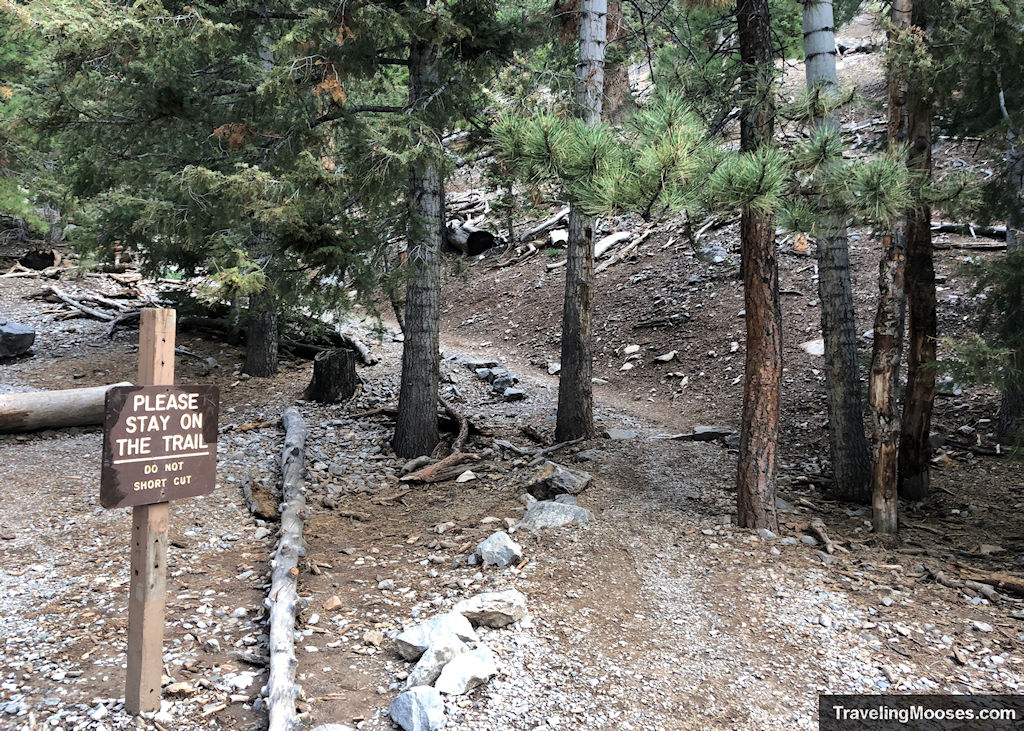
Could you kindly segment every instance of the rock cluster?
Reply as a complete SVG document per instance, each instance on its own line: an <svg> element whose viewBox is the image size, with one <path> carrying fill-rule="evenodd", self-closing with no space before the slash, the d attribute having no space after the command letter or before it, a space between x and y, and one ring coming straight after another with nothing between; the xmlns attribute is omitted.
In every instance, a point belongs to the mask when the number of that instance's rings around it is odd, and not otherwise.
<svg viewBox="0 0 1024 731"><path fill-rule="evenodd" d="M389 707L389 716L404 731L434 731L444 727L447 721L443 695L460 696L487 682L499 673L498 661L493 651L481 643L471 624L494 628L505 627L524 618L526 614L526 597L514 588L505 591L483 593L460 602L454 610L407 629L396 637L396 647L401 657L417 663L408 674L404 691L397 696Z"/></svg>
<svg viewBox="0 0 1024 731"><path fill-rule="evenodd" d="M526 395L524 391L515 387L520 379L506 367L492 360L468 360L464 362L467 368L474 372L478 378L490 384L493 392L501 397L506 401L516 401L525 399Z"/></svg>

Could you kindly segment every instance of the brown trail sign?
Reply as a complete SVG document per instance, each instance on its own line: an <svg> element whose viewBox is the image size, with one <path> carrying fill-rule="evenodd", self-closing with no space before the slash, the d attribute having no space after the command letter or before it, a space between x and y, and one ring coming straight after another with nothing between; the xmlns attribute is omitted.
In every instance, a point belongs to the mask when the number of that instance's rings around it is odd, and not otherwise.
<svg viewBox="0 0 1024 731"><path fill-rule="evenodd" d="M210 493L215 488L218 402L218 389L214 386L119 386L107 392L101 485L101 503L106 509L157 503Z"/></svg>
<svg viewBox="0 0 1024 731"><path fill-rule="evenodd" d="M214 386L174 386L175 310L145 309L141 312L138 378L140 386L116 387L107 394L101 486L101 504L108 508L133 506L125 707L131 715L160 709L169 507L168 500L208 493L215 489L218 391Z"/></svg>

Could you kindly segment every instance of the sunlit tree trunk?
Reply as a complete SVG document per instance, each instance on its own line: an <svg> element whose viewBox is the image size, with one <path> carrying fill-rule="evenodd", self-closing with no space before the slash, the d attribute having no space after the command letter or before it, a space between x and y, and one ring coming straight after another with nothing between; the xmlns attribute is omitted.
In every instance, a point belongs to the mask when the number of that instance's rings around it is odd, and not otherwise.
<svg viewBox="0 0 1024 731"><path fill-rule="evenodd" d="M737 483L738 523L743 527L777 529L775 498L777 483L777 456L782 368L781 315L778 280L778 266L774 224L771 218L755 211L743 210L741 224L741 250L746 318L746 354L743 413L741 427ZM749 152L774 143L774 107L773 98L774 70L768 0L738 0L737 23L742 64L741 150Z"/></svg>

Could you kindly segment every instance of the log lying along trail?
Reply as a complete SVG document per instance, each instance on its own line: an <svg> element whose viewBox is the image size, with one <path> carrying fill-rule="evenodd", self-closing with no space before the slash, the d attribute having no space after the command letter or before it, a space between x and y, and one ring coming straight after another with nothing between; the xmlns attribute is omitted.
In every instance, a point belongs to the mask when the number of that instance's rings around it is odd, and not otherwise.
<svg viewBox="0 0 1024 731"><path fill-rule="evenodd" d="M305 492L304 479L305 445L308 429L297 409L289 407L281 418L287 432L281 459L282 481L281 525L278 545L271 563L272 569L270 593L265 602L270 612L269 633L270 673L266 688L266 702L269 719L268 731L290 731L301 727L294 702L301 691L295 680L296 662L294 645L295 617L302 605L297 591L298 559L306 554L306 545L302 535L305 516Z"/></svg>
<svg viewBox="0 0 1024 731"><path fill-rule="evenodd" d="M129 381L110 385L87 388L7 394L0 395L0 432L20 432L63 427L97 425L103 423L105 395L107 391L115 386L130 386Z"/></svg>

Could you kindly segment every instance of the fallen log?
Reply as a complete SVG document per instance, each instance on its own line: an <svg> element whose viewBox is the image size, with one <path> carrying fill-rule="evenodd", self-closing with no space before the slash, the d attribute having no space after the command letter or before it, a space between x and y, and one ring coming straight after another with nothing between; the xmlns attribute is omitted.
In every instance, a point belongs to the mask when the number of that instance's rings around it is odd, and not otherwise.
<svg viewBox="0 0 1024 731"><path fill-rule="evenodd" d="M1003 573L965 567L961 567L959 572L966 579L990 585L1004 592L1024 597L1024 577Z"/></svg>
<svg viewBox="0 0 1024 731"><path fill-rule="evenodd" d="M933 233L947 233L967 235L977 239L978 236L1005 241L1007 233L1006 226L986 226L938 221L932 221L930 226ZM948 243L941 245L945 248L963 247L968 248L969 244L956 245Z"/></svg>
<svg viewBox="0 0 1024 731"><path fill-rule="evenodd" d="M580 443L585 440L582 437L559 443L534 452L533 457L527 467L534 467L542 463L547 457L555 452L572 445Z"/></svg>
<svg viewBox="0 0 1024 731"><path fill-rule="evenodd" d="M595 243L594 250L594 260L599 259L616 245L633 237L633 233L623 231L613 233L606 236Z"/></svg>
<svg viewBox="0 0 1024 731"><path fill-rule="evenodd" d="M0 395L0 432L21 432L64 427L97 425L103 423L105 394L113 386L129 386L129 381L116 384L87 388L7 394Z"/></svg>
<svg viewBox="0 0 1024 731"><path fill-rule="evenodd" d="M497 245L497 239L493 234L466 221L467 222L456 222L446 228L446 243L466 256L476 256Z"/></svg>
<svg viewBox="0 0 1024 731"><path fill-rule="evenodd" d="M270 591L265 603L269 611L269 677L266 687L266 702L269 731L292 731L300 726L295 702L301 691L295 681L296 661L294 640L296 615L302 606L297 592L298 560L306 554L306 546L302 534L305 517L305 493L304 478L305 444L308 431L304 421L296 409L291 407L285 410L282 419L286 432L281 461L281 525L278 545L271 562L272 570Z"/></svg>
<svg viewBox="0 0 1024 731"><path fill-rule="evenodd" d="M371 353L369 349L364 343L354 336L348 333L340 333L338 336L341 345L346 346L355 351L359 358L361 364L365 366L374 366L378 361Z"/></svg>
<svg viewBox="0 0 1024 731"><path fill-rule="evenodd" d="M115 320L116 316L110 313L90 307L69 296L66 292L53 285L49 285L43 288L44 293L52 295L62 302L94 318L105 322L109 322Z"/></svg>
<svg viewBox="0 0 1024 731"><path fill-rule="evenodd" d="M559 211L553 216L543 221L531 228L521 233L518 241L525 243L545 233L554 228L559 224L569 215L570 207L565 207Z"/></svg>

